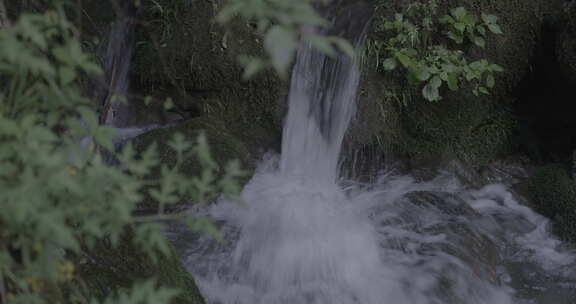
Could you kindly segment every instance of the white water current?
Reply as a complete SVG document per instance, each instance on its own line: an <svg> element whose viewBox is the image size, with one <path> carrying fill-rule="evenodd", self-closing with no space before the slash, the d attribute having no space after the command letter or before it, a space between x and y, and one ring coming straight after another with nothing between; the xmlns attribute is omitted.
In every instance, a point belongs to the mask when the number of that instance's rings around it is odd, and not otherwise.
<svg viewBox="0 0 576 304"><path fill-rule="evenodd" d="M224 236L224 241L219 242L180 230L173 236L177 245L208 303L215 304L550 304L576 303L574 277L574 254L547 232L548 221L520 204L516 196L503 185L491 185L478 190L470 190L448 174L427 182L418 182L408 175L382 174L375 184L343 187L338 168L341 145L354 111L359 75L357 68L349 59L332 60L304 48L299 53L293 73L281 155L268 157L262 161L238 201L223 199L204 211L215 218Z"/></svg>

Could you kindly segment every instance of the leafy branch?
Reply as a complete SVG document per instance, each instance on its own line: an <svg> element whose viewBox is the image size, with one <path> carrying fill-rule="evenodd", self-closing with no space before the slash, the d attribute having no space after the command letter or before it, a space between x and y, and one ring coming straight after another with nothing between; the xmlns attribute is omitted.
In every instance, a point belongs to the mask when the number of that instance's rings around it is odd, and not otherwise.
<svg viewBox="0 0 576 304"><path fill-rule="evenodd" d="M168 255L169 245L158 223L149 221L171 218L166 208L184 201L202 203L220 193L238 193L239 179L244 174L237 162L230 162L222 169L212 157L206 137L201 135L192 142L177 134L168 144L178 159L174 165L161 164L154 144L142 152L137 152L129 145L116 154L110 141L112 130L101 124L90 100L82 95L82 83L86 77L102 74L92 57L83 51L74 27L67 19L61 5L40 14L24 14L12 25L0 28L0 79L4 80L0 85L0 202L0 300L4 303L70 303L75 302L94 303L169 303L177 291L158 287L155 282L149 281L101 299L82 287L81 262L75 257L88 255L100 241L109 240L112 248L119 248L122 235L131 230L134 236L125 241L138 245L141 255L153 260L158 253ZM208 218L180 214L192 228L218 237L217 230ZM110 166L97 151L81 144L84 138L91 138L96 144L117 157L120 166ZM146 198L158 205L158 211L150 217L138 215L138 207ZM191 159L197 160L201 168L195 177L182 174L183 162ZM160 168L160 173L155 175L156 168Z"/></svg>
<svg viewBox="0 0 576 304"><path fill-rule="evenodd" d="M267 57L261 58L245 55L240 57L240 63L245 67L244 77L249 78L265 68L271 67L280 75L286 77L290 65L293 61L297 50L301 43L309 43L313 48L331 56L335 56L339 50L349 56L353 57L355 52L353 47L344 39L337 37L320 34L318 29L329 26L329 22L318 14L312 5L315 0L265 0L250 1L242 0L228 0L227 4L223 7L216 19L219 23L228 24L237 16L244 20L256 22L256 29L264 38L264 47Z"/></svg>

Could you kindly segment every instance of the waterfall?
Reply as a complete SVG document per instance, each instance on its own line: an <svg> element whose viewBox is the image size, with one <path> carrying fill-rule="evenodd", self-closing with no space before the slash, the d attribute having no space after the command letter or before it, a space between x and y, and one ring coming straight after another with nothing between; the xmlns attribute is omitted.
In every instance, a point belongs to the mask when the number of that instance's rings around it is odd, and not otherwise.
<svg viewBox="0 0 576 304"><path fill-rule="evenodd" d="M121 10L119 13L118 19L112 27L107 40L107 44L103 62L105 80L103 86L100 90L101 106L101 122L109 126L118 127L124 127L124 122L130 115L127 104L129 81L129 72L133 53L135 30L135 20L137 13L137 9L131 1L121 1Z"/></svg>
<svg viewBox="0 0 576 304"><path fill-rule="evenodd" d="M209 304L219 304L565 304L574 303L570 293L576 285L570 278L574 276L575 255L547 233L548 221L517 202L519 198L503 185L492 185L479 190L468 189L453 176L442 175L432 181L420 182L409 176L383 174L369 188L362 185L342 187L338 161L344 135L353 116L359 79L358 68L352 60L343 56L331 59L304 46L300 50L293 71L289 96L289 111L285 122L281 156L267 156L241 194L240 202L222 199L202 212L215 218L225 238L221 243L177 228L172 237ZM354 32L356 44L362 43L365 33L361 30Z"/></svg>
<svg viewBox="0 0 576 304"><path fill-rule="evenodd" d="M133 126L134 104L129 95L130 84L129 79L132 59L134 51L136 20L139 13L139 3L132 1L124 0L119 2L118 18L111 27L103 51L102 67L104 72L104 77L96 82L95 99L99 108L100 123L113 129L112 142L117 145L121 145L128 140L153 129L172 126L172 124L161 125L148 123L143 125ZM85 137L80 140L80 145L85 148L91 146L93 140L89 137Z"/></svg>
<svg viewBox="0 0 576 304"><path fill-rule="evenodd" d="M302 177L330 182L335 182L338 177L338 161L343 138L354 112L356 92L360 78L358 68L351 59L341 54L337 59L332 59L312 49L308 46L300 50L293 72L289 97L289 110L284 128L282 146L282 153L280 163L280 170L287 174L293 174ZM363 39L363 33L355 44L361 43Z"/></svg>

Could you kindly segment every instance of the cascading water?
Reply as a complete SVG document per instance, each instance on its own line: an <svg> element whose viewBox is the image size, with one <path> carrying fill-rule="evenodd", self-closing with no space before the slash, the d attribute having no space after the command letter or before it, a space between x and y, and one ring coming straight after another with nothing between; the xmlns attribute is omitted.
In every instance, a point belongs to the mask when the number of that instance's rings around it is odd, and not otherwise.
<svg viewBox="0 0 576 304"><path fill-rule="evenodd" d="M573 303L569 294L574 288L569 267L574 266L574 254L560 250L561 244L546 233L547 220L518 204L513 194L499 184L479 190L468 190L455 179L445 175L424 184L406 176L383 175L370 187L355 186L344 188L339 184L338 159L343 138L354 111L354 101L360 75L354 63L345 57L332 60L307 48L302 48L294 68L289 98L289 111L285 125L281 157L264 159L241 195L241 202L222 200L205 211L217 220L224 235L224 241L220 243L179 230L172 236L208 302L215 304L398 304L564 304ZM358 44L364 34L358 34Z"/></svg>
<svg viewBox="0 0 576 304"><path fill-rule="evenodd" d="M99 107L100 117L100 123L114 129L114 134L111 139L116 144L121 144L128 140L153 129L171 126L172 124L161 125L149 123L133 126L134 106L129 96L129 76L134 49L136 21L140 8L137 2L126 0L118 1L118 19L112 26L108 35L102 61L104 76L97 84L97 89L94 95ZM82 138L81 146L88 147L91 143L91 138Z"/></svg>
<svg viewBox="0 0 576 304"><path fill-rule="evenodd" d="M131 1L121 1L121 9L119 13L118 19L111 29L109 35L103 62L105 75L105 80L100 92L101 98L101 122L109 126L118 127L124 127L124 122L130 114L128 108L127 102L122 103L121 98L127 98L129 83L129 71L132 59L134 40L135 20L137 13L137 9Z"/></svg>
<svg viewBox="0 0 576 304"><path fill-rule="evenodd" d="M284 129L280 170L284 174L291 174L304 178L331 183L337 182L338 174L338 162L342 141L348 125L354 113L355 104L354 100L359 80L359 71L350 58L340 56L337 61L320 53L305 49L300 51L293 72L289 97L289 110Z"/></svg>

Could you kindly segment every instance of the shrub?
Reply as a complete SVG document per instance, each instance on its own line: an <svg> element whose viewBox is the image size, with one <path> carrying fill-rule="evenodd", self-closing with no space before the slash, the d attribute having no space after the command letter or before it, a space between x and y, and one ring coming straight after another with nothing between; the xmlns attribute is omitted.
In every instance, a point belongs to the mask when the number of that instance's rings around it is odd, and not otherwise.
<svg viewBox="0 0 576 304"><path fill-rule="evenodd" d="M441 99L440 90L445 83L450 90L458 90L462 84L467 83L472 84L473 94L489 94L489 89L495 85L494 73L503 71L502 67L483 59L470 62L463 50L469 45L474 45L483 49L486 45L486 38L489 33L502 34L495 15L483 14L479 17L470 13L463 7L458 7L451 10L449 15L438 16L436 0L425 2L417 2L408 7L405 14L395 14L393 20L381 16L375 23L375 35L380 38L368 40L366 48L369 54L375 55L377 59L377 68L382 71L391 71L398 68L405 72L407 80L410 84L422 86L422 96L428 101L437 101ZM432 39L433 35L438 29L458 47L454 49L449 48L447 43L440 43Z"/></svg>
<svg viewBox="0 0 576 304"><path fill-rule="evenodd" d="M203 202L208 195L219 192L232 193L239 191L237 180L242 174L237 162L230 162L223 171L212 158L206 139L201 135L193 143L178 135L170 143L177 160L174 165L159 164L154 145L138 156L129 145L118 153L119 166L110 166L103 160L100 151L114 152L110 140L113 130L99 124L92 102L81 95L83 79L101 72L90 56L84 53L74 27L67 19L60 5L41 14L22 15L13 25L0 28L0 139L0 284L0 303L88 303L168 303L179 291L159 286L155 280L135 281L131 288L110 291L104 298L94 296L78 269L79 265L95 246L104 242L115 248L128 242L143 251L134 254L147 256L153 261L162 255L171 254L158 220L185 219L194 229L218 235L208 219L191 216L185 213L166 213L166 206L184 201ZM187 158L197 158L203 168L196 177L188 177L180 172L179 165ZM136 213L138 204L145 197L152 197L159 205L158 212L143 216ZM150 177L151 168L161 166L160 176Z"/></svg>

